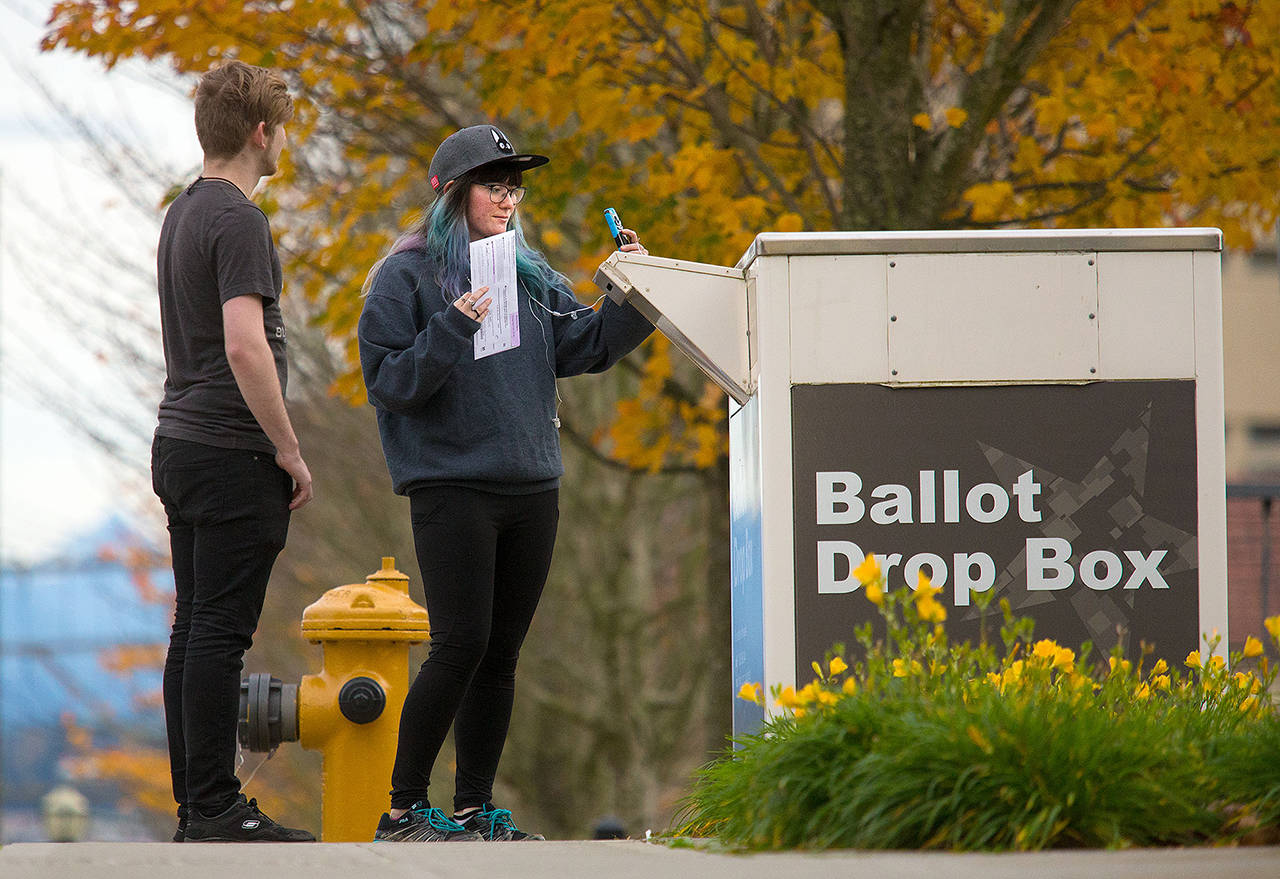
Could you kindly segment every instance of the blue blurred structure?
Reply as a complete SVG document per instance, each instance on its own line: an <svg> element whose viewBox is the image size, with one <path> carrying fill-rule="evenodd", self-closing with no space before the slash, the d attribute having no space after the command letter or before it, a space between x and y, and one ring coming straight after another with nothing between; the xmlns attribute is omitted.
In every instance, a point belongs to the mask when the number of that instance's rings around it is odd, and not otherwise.
<svg viewBox="0 0 1280 879"><path fill-rule="evenodd" d="M63 718L69 718L92 733L96 744L108 744L127 734L162 744L164 727L159 699L162 657L172 613L173 576L161 556L122 521L113 518L91 532L73 540L47 560L28 566L0 566L0 781L6 818L35 809L41 796L63 779L59 764L68 751ZM149 647L158 658L124 675L110 670L104 660L120 647ZM0 839L11 841L24 835L0 826Z"/></svg>

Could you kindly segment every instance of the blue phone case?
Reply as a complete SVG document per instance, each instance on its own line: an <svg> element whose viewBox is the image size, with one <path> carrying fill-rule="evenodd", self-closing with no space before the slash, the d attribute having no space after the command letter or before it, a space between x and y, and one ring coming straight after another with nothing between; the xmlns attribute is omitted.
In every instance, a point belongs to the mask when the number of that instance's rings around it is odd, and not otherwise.
<svg viewBox="0 0 1280 879"><path fill-rule="evenodd" d="M610 233L614 240L617 247L620 248L627 243L622 234L622 225L615 209L609 208L604 211L604 215L609 228Z"/></svg>

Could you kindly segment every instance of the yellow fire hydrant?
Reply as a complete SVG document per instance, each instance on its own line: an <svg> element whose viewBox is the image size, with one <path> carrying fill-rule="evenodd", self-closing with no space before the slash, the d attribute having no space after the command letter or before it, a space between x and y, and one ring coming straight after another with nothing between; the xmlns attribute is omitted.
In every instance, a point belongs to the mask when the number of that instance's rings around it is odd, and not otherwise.
<svg viewBox="0 0 1280 879"><path fill-rule="evenodd" d="M428 612L408 596L408 576L394 569L394 558L384 556L381 570L369 575L365 582L332 588L304 611L301 625L304 638L323 647L322 669L293 686L259 673L242 682L241 743L251 751L270 751L282 741L299 741L304 748L322 752L322 841L370 841L378 817L387 807L400 715L408 688L408 647L429 639Z"/></svg>

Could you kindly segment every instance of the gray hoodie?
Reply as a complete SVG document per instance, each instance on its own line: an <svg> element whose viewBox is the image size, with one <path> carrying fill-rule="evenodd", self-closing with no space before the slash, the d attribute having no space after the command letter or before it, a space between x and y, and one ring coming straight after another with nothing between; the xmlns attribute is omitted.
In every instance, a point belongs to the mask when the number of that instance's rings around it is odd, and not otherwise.
<svg viewBox="0 0 1280 879"><path fill-rule="evenodd" d="M649 336L654 326L630 305L619 306L607 299L599 311L586 310L567 290L553 288L547 310L534 303L522 284L518 294L520 346L475 360L472 340L480 325L448 302L435 281L436 268L422 250L407 250L392 255L383 263L367 296L358 325L360 360L369 399L376 409L382 444L395 493L404 495L424 485L462 485L505 494L531 493L556 487L563 472L555 416L555 378L606 370Z"/></svg>

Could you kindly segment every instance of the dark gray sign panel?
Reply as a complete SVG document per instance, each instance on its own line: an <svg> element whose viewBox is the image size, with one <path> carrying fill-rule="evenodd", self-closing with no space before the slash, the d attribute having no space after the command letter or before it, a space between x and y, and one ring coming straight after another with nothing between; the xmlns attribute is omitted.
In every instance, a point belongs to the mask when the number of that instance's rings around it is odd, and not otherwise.
<svg viewBox="0 0 1280 879"><path fill-rule="evenodd" d="M1200 644L1197 548L1197 472L1194 380L1100 382L1084 385L968 386L894 388L862 384L796 385L792 391L794 469L797 681L812 677L810 664L837 642L852 644L854 627L877 616L851 573L866 553L874 552L887 570L891 590L913 584L921 570L942 588L951 639L978 640L977 592L995 590L987 633L998 640L998 598L1007 597L1017 612L1036 619L1036 634L1077 649L1087 639L1105 654L1119 639L1134 656L1141 642L1155 644L1157 655L1177 663Z"/></svg>

